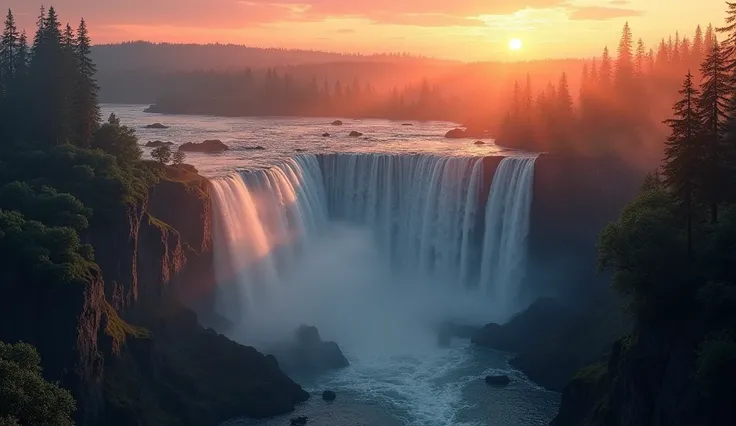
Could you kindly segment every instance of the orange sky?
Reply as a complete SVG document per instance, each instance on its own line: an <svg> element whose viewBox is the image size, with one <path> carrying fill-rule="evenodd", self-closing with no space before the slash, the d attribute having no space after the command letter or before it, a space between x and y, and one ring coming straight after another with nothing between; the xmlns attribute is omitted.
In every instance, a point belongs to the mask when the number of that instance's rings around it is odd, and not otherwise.
<svg viewBox="0 0 736 426"><path fill-rule="evenodd" d="M697 24L722 24L726 4L719 0L358 0L56 0L54 4L63 21L76 21L83 16L88 21L94 42L99 43L139 40L206 43L213 42L245 44L253 46L299 48L354 52L408 52L430 56L471 61L597 56L605 43L615 48L623 22L629 21L636 37L641 37L649 45L655 45L658 39L677 30L691 34ZM22 27L33 29L40 5L32 0L8 0ZM521 38L525 46L518 52L510 52L507 46L511 37Z"/></svg>

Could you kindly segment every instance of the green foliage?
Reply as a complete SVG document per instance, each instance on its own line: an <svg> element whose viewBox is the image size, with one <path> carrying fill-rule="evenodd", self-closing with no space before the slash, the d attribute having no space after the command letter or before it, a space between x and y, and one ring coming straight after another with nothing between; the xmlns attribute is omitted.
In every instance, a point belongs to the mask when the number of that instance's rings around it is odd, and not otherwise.
<svg viewBox="0 0 736 426"><path fill-rule="evenodd" d="M156 160L163 164L166 164L170 162L172 157L172 153L170 147L166 145L154 149L152 152L152 157Z"/></svg>
<svg viewBox="0 0 736 426"><path fill-rule="evenodd" d="M725 330L708 335L701 346L698 356L695 377L704 394L710 397L724 401L732 401L736 394L736 383L733 379L736 375L736 341L732 332Z"/></svg>
<svg viewBox="0 0 736 426"><path fill-rule="evenodd" d="M41 375L40 356L33 346L24 343L10 344L0 342L0 425L55 425L62 426L74 424L71 417L75 409L75 402L70 393L66 390L44 380Z"/></svg>
<svg viewBox="0 0 736 426"><path fill-rule="evenodd" d="M101 149L103 151L116 157L121 164L130 163L140 160L142 152L138 145L138 141L136 136L134 130L121 124L119 119L112 113L107 122L100 127L96 132L92 143L92 147Z"/></svg>
<svg viewBox="0 0 736 426"><path fill-rule="evenodd" d="M179 150L174 153L173 152L172 161L174 165L183 165L186 160L186 153L182 151Z"/></svg>
<svg viewBox="0 0 736 426"><path fill-rule="evenodd" d="M0 187L0 209L11 210L16 210L23 213L25 217L53 226L69 227L78 230L83 230L89 226L88 219L91 215L91 210L87 208L76 198L70 194L60 194L53 188L46 186L36 189L31 187L28 183L16 181Z"/></svg>
<svg viewBox="0 0 736 426"><path fill-rule="evenodd" d="M90 277L90 270L95 266L92 262L92 246L81 244L77 234L74 229L66 227L50 227L36 221L27 220L18 212L0 210L0 254L6 262L6 268L10 273L14 270L18 271L28 278L40 282L46 282L50 285L58 283L82 283L88 281Z"/></svg>
<svg viewBox="0 0 736 426"><path fill-rule="evenodd" d="M640 317L658 317L672 313L691 302L694 295L692 284L690 263L688 259L686 237L677 215L677 202L667 191L655 187L651 189L645 188L636 199L625 208L618 220L611 224L602 232L599 242L599 265L601 269L609 269L613 271L613 286L620 292L631 297L631 309Z"/></svg>
<svg viewBox="0 0 736 426"><path fill-rule="evenodd" d="M604 379L606 375L607 371L607 367L605 363L601 362L594 364L586 367L581 370L575 375L574 379L582 381L586 383L597 383Z"/></svg>

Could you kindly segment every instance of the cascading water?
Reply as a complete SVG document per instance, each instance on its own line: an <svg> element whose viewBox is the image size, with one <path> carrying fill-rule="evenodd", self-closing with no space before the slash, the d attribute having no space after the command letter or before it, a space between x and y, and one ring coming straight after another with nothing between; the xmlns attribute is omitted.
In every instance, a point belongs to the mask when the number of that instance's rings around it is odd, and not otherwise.
<svg viewBox="0 0 736 426"><path fill-rule="evenodd" d="M366 226L373 231L380 248L387 254L391 263L402 271L419 275L425 280L452 286L468 285L478 278L480 230L482 225L482 210L480 189L483 181L483 164L481 158L428 156L420 155L385 155L337 154L323 157L322 164L331 218L348 221Z"/></svg>
<svg viewBox="0 0 736 426"><path fill-rule="evenodd" d="M502 160L495 174L486 208L485 232L481 268L481 286L495 301L495 307L499 309L513 310L525 271L527 254L527 239L529 232L529 222L533 190L534 165L537 156L527 156L523 157L507 157Z"/></svg>
<svg viewBox="0 0 736 426"><path fill-rule="evenodd" d="M402 421L376 420L375 424L406 424L413 425L540 424L529 417L528 401L520 398L508 403L516 412L493 409L493 420L477 422L477 414L463 414L468 407L465 389L481 382L485 374L513 374L501 358L478 358L478 353L461 346L437 348L435 325L450 318L476 322L499 321L517 308L514 303L523 277L535 157L509 157L501 161L488 188L490 161L469 157L421 155L330 154L299 156L270 169L239 173L212 181L215 216L215 249L219 312L240 326L229 332L235 339L265 349L287 337L301 322L318 326L322 337L339 342L352 367L305 384L313 390L336 389L345 398L384 407ZM486 399L473 404L485 408Z"/></svg>
<svg viewBox="0 0 736 426"><path fill-rule="evenodd" d="M242 311L254 308L259 294L275 291L289 269L288 265L302 250L306 240L324 230L327 218L324 187L318 163L314 156L300 156L271 169L239 173L212 181L214 210L216 278L218 282L217 307L218 312L235 321L240 320Z"/></svg>

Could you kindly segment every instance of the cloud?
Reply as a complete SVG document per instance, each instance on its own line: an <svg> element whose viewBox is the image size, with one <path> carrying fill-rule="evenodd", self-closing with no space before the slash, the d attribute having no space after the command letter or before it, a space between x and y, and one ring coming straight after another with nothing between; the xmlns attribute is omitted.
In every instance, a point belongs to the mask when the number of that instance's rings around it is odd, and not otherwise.
<svg viewBox="0 0 736 426"><path fill-rule="evenodd" d="M630 4L632 2L629 0L611 0L608 2L610 5L619 6L626 6Z"/></svg>
<svg viewBox="0 0 736 426"><path fill-rule="evenodd" d="M288 22L318 22L330 19L354 18L367 20L374 23L433 27L448 26L476 26L481 24L474 17L485 15L504 15L528 8L546 8L563 6L567 0L368 0L219 0L129 0L116 2L96 0L55 0L55 5L63 20L74 22L83 16L93 25L158 25L228 29L239 29L265 24ZM9 0L11 9L19 13L29 13L35 17L38 9L35 2L24 0Z"/></svg>
<svg viewBox="0 0 736 426"><path fill-rule="evenodd" d="M581 7L571 8L572 13L570 14L569 19L574 20L596 20L601 21L627 17L640 16L644 13L639 10L624 8L618 8L598 6L592 6L588 7Z"/></svg>

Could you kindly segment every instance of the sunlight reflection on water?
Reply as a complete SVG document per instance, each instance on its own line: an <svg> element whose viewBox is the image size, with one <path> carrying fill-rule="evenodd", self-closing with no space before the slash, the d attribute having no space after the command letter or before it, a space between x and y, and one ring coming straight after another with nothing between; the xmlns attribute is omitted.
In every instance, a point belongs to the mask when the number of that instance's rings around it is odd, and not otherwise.
<svg viewBox="0 0 736 426"><path fill-rule="evenodd" d="M152 114L144 113L145 105L120 105L104 104L102 108L103 116L115 113L123 123L135 129L142 146L148 141L159 140L179 145L188 142L200 142L210 139L218 139L230 146L230 151L217 155L194 153L187 153L187 162L196 166L202 174L209 176L223 175L236 168L248 169L268 167L299 152L318 153L349 152L398 153L430 153L442 155L484 156L510 152L496 145L492 139L444 139L445 132L457 127L456 123L434 121L426 122L373 119L342 119L344 126L332 126L333 118L306 118L290 117L242 118ZM169 129L146 129L145 125L162 122ZM363 137L351 137L347 135L353 130L363 133ZM144 156L150 156L151 148L144 148ZM261 145L265 150L246 150ZM485 145L474 145L477 140L483 141ZM330 133L330 137L323 137L323 133Z"/></svg>

